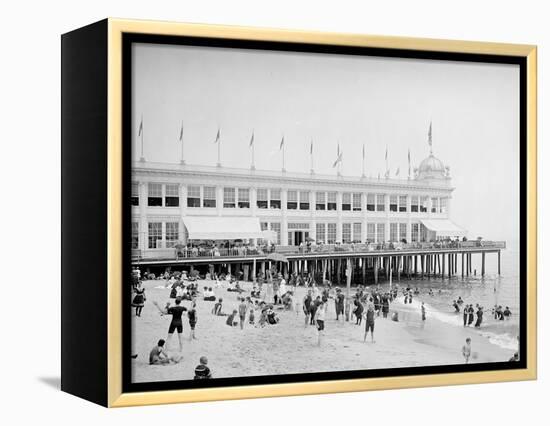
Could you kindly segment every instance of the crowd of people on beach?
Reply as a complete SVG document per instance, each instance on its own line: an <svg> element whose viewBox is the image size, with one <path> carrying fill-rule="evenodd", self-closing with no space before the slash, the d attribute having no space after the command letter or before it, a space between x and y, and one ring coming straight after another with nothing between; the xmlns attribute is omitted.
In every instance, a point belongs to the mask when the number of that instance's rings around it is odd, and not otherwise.
<svg viewBox="0 0 550 426"><path fill-rule="evenodd" d="M150 351L149 365L165 365L179 363L183 356L184 342L183 333L185 317L189 325L189 341L196 340L195 330L198 322L197 303L212 303L211 314L216 317L222 317L226 326L243 330L248 327L261 328L280 325L280 312L295 312L297 317L302 311L304 318L304 328L315 327L317 331L317 345L322 347L325 334L329 303L334 303L335 322L342 321L365 327L362 341L366 342L370 332L370 343L375 343L374 334L376 320L380 317L399 323L399 309L389 309L402 293L403 305L412 305L414 297L421 297L419 288L401 287L397 284L385 290L379 286L371 287L360 285L344 293L341 288L325 280L318 286L311 274L291 274L287 279L274 268L267 272L267 278L256 277L252 284L243 285L239 278L230 274L207 274L205 283L200 290L198 273L168 272L162 276L165 281L164 288L169 289L169 301L163 306L153 301L161 316L172 316L166 339L159 339ZM474 327L479 328L483 321L484 308L477 303L475 308L458 297L452 304L456 313L463 313L464 327L470 327L475 322ZM135 267L132 277L132 305L135 309L135 316L140 317L147 299L141 280L141 272ZM212 378L207 356L201 356L194 375L195 379ZM512 314L509 307L495 306L492 312L496 320L509 319ZM223 291L236 294L237 307L230 303L230 309L224 310ZM426 304L421 300L418 317L423 324L427 319ZM461 350L466 363L471 359L471 340ZM178 335L178 352L168 350L174 334ZM303 298L296 298L296 287L306 288ZM189 308L182 305L184 299L190 302ZM433 296L433 290L429 289L424 295Z"/></svg>

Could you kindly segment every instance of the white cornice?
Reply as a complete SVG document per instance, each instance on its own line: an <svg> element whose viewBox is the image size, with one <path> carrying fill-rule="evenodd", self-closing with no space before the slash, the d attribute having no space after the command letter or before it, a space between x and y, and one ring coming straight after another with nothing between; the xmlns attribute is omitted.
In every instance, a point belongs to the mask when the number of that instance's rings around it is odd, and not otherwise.
<svg viewBox="0 0 550 426"><path fill-rule="evenodd" d="M433 182L423 182L413 179L377 179L356 177L323 175L318 174L281 172L220 167L216 167L163 163L135 162L131 171L133 176L145 176L183 178L191 178L210 182L227 183L227 180L245 182L253 187L260 185L272 186L275 182L277 186L286 187L306 186L316 190L321 184L325 189L335 188L364 190L368 188L376 191L385 190L407 190L452 192L454 188L450 186L450 182L448 178L440 185Z"/></svg>

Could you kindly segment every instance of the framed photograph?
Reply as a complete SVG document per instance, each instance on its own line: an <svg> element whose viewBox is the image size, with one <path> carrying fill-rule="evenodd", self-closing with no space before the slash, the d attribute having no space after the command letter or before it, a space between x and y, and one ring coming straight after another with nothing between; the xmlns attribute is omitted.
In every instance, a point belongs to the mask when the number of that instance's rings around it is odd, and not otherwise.
<svg viewBox="0 0 550 426"><path fill-rule="evenodd" d="M106 406L120 406L536 379L536 46L406 38L108 19L62 35L62 390Z"/></svg>

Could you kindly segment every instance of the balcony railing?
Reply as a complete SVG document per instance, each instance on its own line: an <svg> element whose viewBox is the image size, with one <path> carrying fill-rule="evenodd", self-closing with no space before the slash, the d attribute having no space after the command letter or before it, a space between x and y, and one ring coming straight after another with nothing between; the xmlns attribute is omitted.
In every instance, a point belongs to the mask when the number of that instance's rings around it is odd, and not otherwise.
<svg viewBox="0 0 550 426"><path fill-rule="evenodd" d="M215 259L223 258L262 257L274 252L285 255L309 255L313 256L321 254L344 253L355 253L397 251L412 251L416 252L438 250L453 250L483 248L496 249L505 249L507 244L503 241L453 241L447 242L395 243L357 243L329 244L302 246L271 246L251 247L243 246L227 248L195 247L191 248L185 247L163 248L141 250L137 249L132 249L132 259L137 261L142 259L157 260L204 259L208 258Z"/></svg>

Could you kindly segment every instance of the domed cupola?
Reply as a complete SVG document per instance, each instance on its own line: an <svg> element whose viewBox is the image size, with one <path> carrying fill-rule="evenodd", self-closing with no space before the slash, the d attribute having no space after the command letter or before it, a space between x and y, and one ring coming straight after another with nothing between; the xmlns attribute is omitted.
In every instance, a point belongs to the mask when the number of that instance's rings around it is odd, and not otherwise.
<svg viewBox="0 0 550 426"><path fill-rule="evenodd" d="M450 168L444 165L444 163L433 155L432 138L432 123L430 123L428 135L428 143L430 147L430 155L421 162L418 168L415 169L415 178L419 180L434 179L446 179L450 178Z"/></svg>

